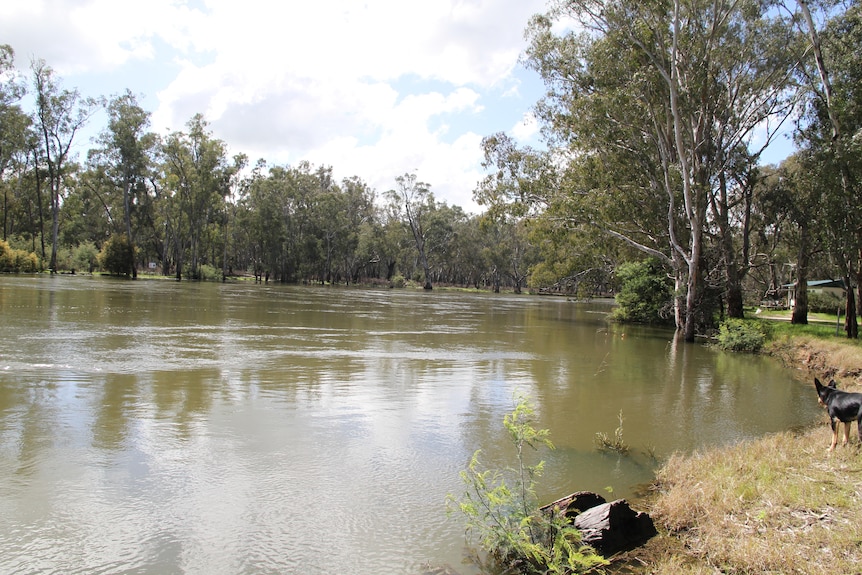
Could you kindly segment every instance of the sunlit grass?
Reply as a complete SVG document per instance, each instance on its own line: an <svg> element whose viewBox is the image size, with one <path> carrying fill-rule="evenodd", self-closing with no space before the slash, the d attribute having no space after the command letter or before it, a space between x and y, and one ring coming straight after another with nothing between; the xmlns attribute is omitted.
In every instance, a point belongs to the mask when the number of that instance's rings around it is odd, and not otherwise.
<svg viewBox="0 0 862 575"><path fill-rule="evenodd" d="M858 441L829 455L826 451L831 435L827 422L818 427L801 434L778 434L756 441L695 454L689 457L673 456L658 473L656 483L657 494L652 505L652 516L665 532L642 550L651 573L666 575L712 573L821 573L827 565L830 572L856 573L862 560L862 457Z"/></svg>
<svg viewBox="0 0 862 575"><path fill-rule="evenodd" d="M630 554L621 573L668 575L791 573L861 573L862 554L862 447L853 428L850 445L827 454L831 433L825 410L821 423L803 432L776 434L754 441L685 456L675 454L658 472L651 496L645 501L662 534ZM836 336L835 316L829 321L809 314L809 325L790 325L789 314L777 318L769 311L771 340L763 350L805 373L805 378L836 378L841 388L853 391L862 390L862 343L845 338L842 323Z"/></svg>

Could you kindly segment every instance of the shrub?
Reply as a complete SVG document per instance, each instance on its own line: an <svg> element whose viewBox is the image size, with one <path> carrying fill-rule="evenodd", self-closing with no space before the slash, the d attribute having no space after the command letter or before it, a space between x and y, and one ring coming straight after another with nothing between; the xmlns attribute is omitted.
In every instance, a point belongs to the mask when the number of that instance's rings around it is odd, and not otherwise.
<svg viewBox="0 0 862 575"><path fill-rule="evenodd" d="M769 338L771 329L768 323L762 321L727 318L720 326L717 340L719 347L727 351L759 352Z"/></svg>
<svg viewBox="0 0 862 575"><path fill-rule="evenodd" d="M121 275L131 275L134 267L134 248L125 234L115 234L105 242L99 257L99 262L102 268L112 274Z"/></svg>
<svg viewBox="0 0 862 575"><path fill-rule="evenodd" d="M96 247L93 243L86 243L78 246L73 249L71 255L72 269L85 271L92 274L99 266L99 253Z"/></svg>
<svg viewBox="0 0 862 575"><path fill-rule="evenodd" d="M808 291L808 308L810 312L831 313L835 313L838 309L843 315L846 305L846 300L833 293L827 292L818 292Z"/></svg>
<svg viewBox="0 0 862 575"><path fill-rule="evenodd" d="M553 449L548 430L537 430L532 426L534 410L526 400L522 398L517 401L513 411L504 417L504 425L516 450L517 459L515 468L504 470L480 470L479 451L475 452L467 469L460 473L467 490L460 499L449 498L467 518L467 533L475 535L492 563L492 572L519 574L557 574L582 573L606 562L590 548L581 544L580 532L573 527L569 519L557 511L543 512L539 507L535 491L535 482L544 467L544 460L533 466L525 464L525 447L536 449L542 446Z"/></svg>
<svg viewBox="0 0 862 575"><path fill-rule="evenodd" d="M653 258L637 262L628 262L620 265L616 270L616 274L621 284L620 290L616 296L617 307L613 310L613 318L618 321L635 323L656 324L666 324L670 322L672 316L668 312L671 308L673 295L673 291L666 272L658 261Z"/></svg>
<svg viewBox="0 0 862 575"><path fill-rule="evenodd" d="M395 274L397 275L393 276L389 287L398 288L404 288L406 285L406 281L403 275L399 274Z"/></svg>
<svg viewBox="0 0 862 575"><path fill-rule="evenodd" d="M201 264L199 272L199 279L202 281L222 281L222 271L209 264Z"/></svg>
<svg viewBox="0 0 862 575"><path fill-rule="evenodd" d="M5 241L0 240L0 272L29 273L34 273L38 271L40 262L38 256L34 253L24 250L11 248L9 244Z"/></svg>

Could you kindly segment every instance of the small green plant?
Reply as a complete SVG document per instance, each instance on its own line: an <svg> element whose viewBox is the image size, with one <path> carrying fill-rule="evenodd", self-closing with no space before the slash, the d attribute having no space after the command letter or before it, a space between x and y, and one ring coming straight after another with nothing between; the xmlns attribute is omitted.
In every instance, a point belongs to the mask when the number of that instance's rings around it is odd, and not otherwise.
<svg viewBox="0 0 862 575"><path fill-rule="evenodd" d="M396 274L391 280L390 287L395 288L404 288L406 285L406 280L402 274Z"/></svg>
<svg viewBox="0 0 862 575"><path fill-rule="evenodd" d="M529 466L525 459L525 448L537 449L541 447L553 449L548 430L538 430L533 427L534 410L527 400L521 397L516 399L515 409L504 417L504 425L516 450L516 466L503 471L492 469L483 470L479 460L480 451L475 452L467 469L460 473L467 490L459 500L449 495L448 501L464 514L467 520L467 535L475 538L490 560L487 568L494 572L528 575L582 573L606 562L589 547L581 544L580 532L574 528L569 519L557 509L542 511L539 507L535 491L536 480L542 473L544 461Z"/></svg>
<svg viewBox="0 0 862 575"><path fill-rule="evenodd" d="M759 352L770 337L770 326L765 322L754 320L747 320L728 318L720 325L717 341L720 348L727 351Z"/></svg>
<svg viewBox="0 0 862 575"><path fill-rule="evenodd" d="M618 416L619 425L615 431L613 437L608 436L605 432L600 432L596 433L596 444L600 451L615 452L625 456L630 450L623 437L623 413L621 409Z"/></svg>

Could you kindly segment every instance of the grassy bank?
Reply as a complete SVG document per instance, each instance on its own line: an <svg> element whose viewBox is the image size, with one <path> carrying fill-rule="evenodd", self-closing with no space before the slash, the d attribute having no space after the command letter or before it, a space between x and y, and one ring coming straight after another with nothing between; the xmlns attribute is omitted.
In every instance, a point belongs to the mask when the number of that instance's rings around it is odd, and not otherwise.
<svg viewBox="0 0 862 575"><path fill-rule="evenodd" d="M772 435L756 441L670 459L658 473L651 493L644 502L661 533L645 546L623 557L621 572L669 575L685 574L838 573L862 573L862 450L853 425L850 446L827 453L831 435L825 410L822 423L815 428ZM843 389L862 391L862 345L835 337L834 326L811 326L801 330L776 324L776 337L765 350L790 366L804 371L799 376L812 381L815 375L825 380L835 378ZM811 401L817 401L812 382ZM828 336L817 329L831 330Z"/></svg>

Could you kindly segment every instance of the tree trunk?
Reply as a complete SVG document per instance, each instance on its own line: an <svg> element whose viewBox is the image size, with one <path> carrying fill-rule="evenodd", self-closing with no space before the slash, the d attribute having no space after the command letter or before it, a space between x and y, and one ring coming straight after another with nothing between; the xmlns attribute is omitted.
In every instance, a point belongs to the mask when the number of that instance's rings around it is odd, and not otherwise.
<svg viewBox="0 0 862 575"><path fill-rule="evenodd" d="M742 289L735 269L731 271L729 268L728 273L727 306L727 317L740 319L744 318L744 310ZM732 280L730 276L734 276Z"/></svg>
<svg viewBox="0 0 862 575"><path fill-rule="evenodd" d="M845 330L847 338L852 339L858 339L858 327L856 315L856 311L855 296L851 282L851 276L848 272L844 279L845 287L847 295L846 299L845 320Z"/></svg>
<svg viewBox="0 0 862 575"><path fill-rule="evenodd" d="M59 181L56 182L56 188L52 183L52 245L50 269L51 274L57 273L57 248L59 232Z"/></svg>
<svg viewBox="0 0 862 575"><path fill-rule="evenodd" d="M686 342L691 342L695 341L700 284L700 234L695 231L692 240L692 251L691 258L688 265L688 277L687 284L684 333L684 338Z"/></svg>
<svg viewBox="0 0 862 575"><path fill-rule="evenodd" d="M791 324L806 325L808 322L807 318L808 310L808 292L807 288L809 256L808 242L809 238L808 227L807 223L800 224L800 235L799 248L797 256L797 270L796 295L791 320Z"/></svg>

